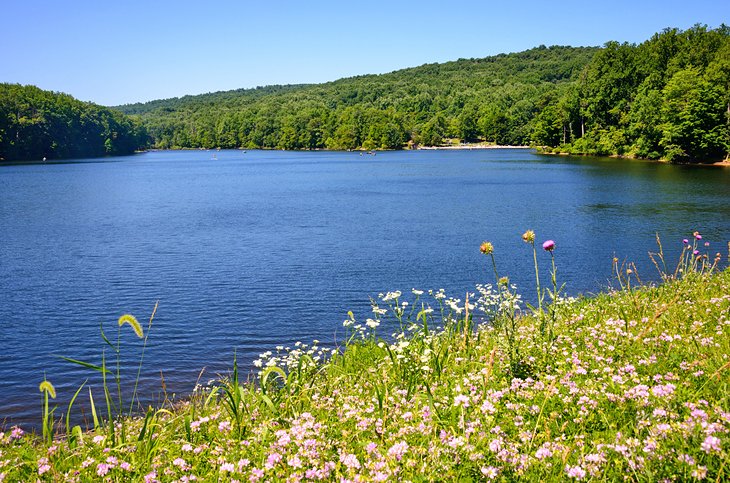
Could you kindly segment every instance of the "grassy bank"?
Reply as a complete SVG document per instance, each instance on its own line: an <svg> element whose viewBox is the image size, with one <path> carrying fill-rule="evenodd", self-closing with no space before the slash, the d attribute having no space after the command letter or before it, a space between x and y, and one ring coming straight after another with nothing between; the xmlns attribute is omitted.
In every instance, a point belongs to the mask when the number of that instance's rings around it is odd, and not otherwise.
<svg viewBox="0 0 730 483"><path fill-rule="evenodd" d="M10 427L0 437L0 475L7 481L109 481L486 481L598 481L727 480L730 421L730 272L713 270L714 252L706 258L700 236L686 243L679 266L667 269L659 255L654 257L664 273L664 283L655 287L639 286L630 267L616 266L616 288L589 299L563 299L553 257L554 244L535 250L534 233L523 236L536 265L552 267L548 284L529 297L538 301L532 308L523 303L508 280L499 277L497 253L489 243L482 245L485 267L498 278L495 286L482 286L460 301L439 292L387 293L374 300L372 313L362 321L350 313L344 323L349 337L336 349L301 344L262 354L255 384L242 383L235 367L228 379L200 389L184 404L147 412L145 417L121 418L88 432L72 431L64 437L32 437ZM51 388L46 385L42 393L52 408Z"/></svg>

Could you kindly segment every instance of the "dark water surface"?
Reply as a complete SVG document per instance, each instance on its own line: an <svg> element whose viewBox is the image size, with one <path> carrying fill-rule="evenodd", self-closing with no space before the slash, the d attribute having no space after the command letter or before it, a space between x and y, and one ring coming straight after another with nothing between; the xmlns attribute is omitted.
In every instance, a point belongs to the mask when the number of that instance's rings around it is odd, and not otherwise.
<svg viewBox="0 0 730 483"><path fill-rule="evenodd" d="M145 358L142 381L144 395L160 397L162 373L168 393L189 394L205 366L204 382L231 367L235 349L245 370L259 353L280 344L318 339L327 344L342 336L341 322L350 308L362 316L368 315L368 297L383 291L440 288L458 297L481 282L492 282L486 261L477 248L484 239L494 242L499 267L528 295L532 289L532 256L519 237L527 227L536 230L539 242L554 238L560 277L571 294L596 292L609 284L612 256L635 261L646 277L653 274L647 255L659 231L667 250L677 254L683 237L697 229L724 256L730 236L730 170L716 167L692 168L600 158L583 159L540 156L528 150L498 150L389 152L374 156L335 152L219 151L153 152L126 157L52 163L0 166L0 422L37 426L40 419L39 383L45 375L55 384L62 404L90 374L59 359L58 354L99 364L103 345L99 333L100 322L116 338L115 322L122 313L132 313L144 322L160 300ZM122 335L127 362L137 360L139 345L127 328ZM544 267L550 258L541 252Z"/></svg>

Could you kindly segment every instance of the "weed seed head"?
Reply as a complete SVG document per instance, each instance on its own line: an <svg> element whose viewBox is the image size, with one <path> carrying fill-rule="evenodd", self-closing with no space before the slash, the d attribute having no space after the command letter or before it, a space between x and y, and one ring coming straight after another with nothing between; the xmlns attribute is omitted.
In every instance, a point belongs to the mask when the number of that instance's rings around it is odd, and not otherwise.
<svg viewBox="0 0 730 483"><path fill-rule="evenodd" d="M119 319L117 324L121 327L123 324L127 323L131 326L135 333L139 338L143 338L143 330L141 326L135 317L129 314L124 314Z"/></svg>

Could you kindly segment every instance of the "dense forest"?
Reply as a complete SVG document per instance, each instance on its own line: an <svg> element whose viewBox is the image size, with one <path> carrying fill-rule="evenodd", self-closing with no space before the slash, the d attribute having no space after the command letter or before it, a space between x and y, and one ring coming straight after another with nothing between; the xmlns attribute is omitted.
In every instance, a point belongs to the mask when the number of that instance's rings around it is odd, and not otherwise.
<svg viewBox="0 0 730 483"><path fill-rule="evenodd" d="M139 120L134 120L118 111L90 103L81 102L68 95L42 90L36 87L2 83L0 87L0 160L33 160L129 154L148 143L148 137L144 128Z"/></svg>
<svg viewBox="0 0 730 483"><path fill-rule="evenodd" d="M676 162L701 162L727 158L730 148L730 27L723 25L713 31L699 25L685 31L668 29L639 45L611 42L598 51L576 81L561 92L557 92L541 106L532 133L534 144L555 147L554 151L581 154L602 154L666 160Z"/></svg>
<svg viewBox="0 0 730 483"><path fill-rule="evenodd" d="M485 141L494 144L539 146L546 152L627 156L681 162L706 162L727 158L730 148L730 27L723 25L713 30L699 25L687 30L667 29L641 44L610 42L602 47L541 46L524 52L420 66L380 75L359 76L316 85L271 86L214 93L107 108L29 86L0 84L0 159L30 159L93 156L130 153L138 147L177 148L364 149L390 149L457 142Z"/></svg>
<svg viewBox="0 0 730 483"><path fill-rule="evenodd" d="M539 47L524 52L421 66L381 75L360 76L317 85L274 86L193 96L118 107L125 113L141 115L156 148L201 148L354 149L401 148L410 145L439 145L447 140L484 141L500 144L542 146L548 152L617 155L683 162L708 161L726 158L730 145L730 28L724 25L714 30L699 25L687 30L667 29L639 45L611 42L601 48Z"/></svg>
<svg viewBox="0 0 730 483"><path fill-rule="evenodd" d="M484 139L501 144L530 144L536 115L543 103L575 82L598 48L546 47L542 46L525 52L421 66L381 75L360 76L317 85L280 86L198 95L119 107L124 113L141 115L156 146L162 148L193 147L307 149L401 148L408 144L439 145L448 137L470 142Z"/></svg>

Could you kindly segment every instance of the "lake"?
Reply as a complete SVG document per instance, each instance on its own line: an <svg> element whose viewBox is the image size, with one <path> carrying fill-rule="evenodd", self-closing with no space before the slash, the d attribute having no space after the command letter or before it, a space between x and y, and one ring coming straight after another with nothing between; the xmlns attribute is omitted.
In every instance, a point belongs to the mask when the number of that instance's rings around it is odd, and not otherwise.
<svg viewBox="0 0 730 483"><path fill-rule="evenodd" d="M730 169L715 167L687 167L615 159L541 156L528 149L384 151L374 156L352 152L210 151L151 152L125 157L0 166L0 337L6 346L0 353L0 422L39 427L41 397L37 386L45 375L56 387L62 405L91 373L59 358L63 356L99 364L104 345L98 332L102 322L109 337L116 338L116 320L124 313L134 314L144 326L158 300L141 378L144 401L160 400L163 390L183 396L192 391L203 369L202 384L231 369L235 350L240 366L248 372L258 354L281 344L317 339L329 346L343 339L342 322L350 309L363 320L369 313L369 297L391 290L440 289L460 298L478 283L493 282L491 267L478 248L484 239L493 242L498 265L528 298L534 289L531 252L519 237L528 227L536 231L538 243L553 238L560 279L570 295L593 293L609 287L613 257L636 262L640 275L649 281L658 277L646 253L654 249L657 232L674 260L681 249L682 239L699 229L711 248L727 255L730 232ZM122 333L125 369L134 374L140 345L127 327ZM549 255L539 252L541 264L547 269ZM79 397L79 412L88 403L88 395ZM95 385L96 400L103 394Z"/></svg>

